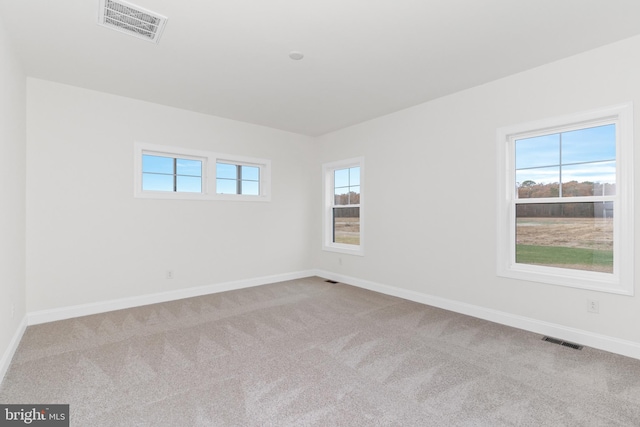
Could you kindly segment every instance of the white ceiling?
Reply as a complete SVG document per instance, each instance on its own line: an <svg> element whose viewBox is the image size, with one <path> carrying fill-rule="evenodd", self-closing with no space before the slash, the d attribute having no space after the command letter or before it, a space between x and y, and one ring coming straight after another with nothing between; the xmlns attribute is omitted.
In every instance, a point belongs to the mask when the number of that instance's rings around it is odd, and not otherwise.
<svg viewBox="0 0 640 427"><path fill-rule="evenodd" d="M29 76L314 136L335 130L616 41L640 34L640 0L130 0L135 4L168 17L167 25L158 45L98 26L98 0L0 0L0 16ZM292 61L287 54L294 49L306 54L302 61Z"/></svg>

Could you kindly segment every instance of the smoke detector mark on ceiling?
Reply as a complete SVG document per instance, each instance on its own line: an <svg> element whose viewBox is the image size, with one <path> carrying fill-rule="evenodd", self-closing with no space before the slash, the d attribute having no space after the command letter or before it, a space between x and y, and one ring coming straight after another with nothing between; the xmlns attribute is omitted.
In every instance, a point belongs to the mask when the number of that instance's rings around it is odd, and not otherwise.
<svg viewBox="0 0 640 427"><path fill-rule="evenodd" d="M296 51L292 51L289 53L289 57L293 60L300 60L304 58L304 54L302 52Z"/></svg>
<svg viewBox="0 0 640 427"><path fill-rule="evenodd" d="M114 30L128 34L151 42L158 43L167 20L165 16L150 11L122 0L100 0L100 7L99 11L98 24Z"/></svg>

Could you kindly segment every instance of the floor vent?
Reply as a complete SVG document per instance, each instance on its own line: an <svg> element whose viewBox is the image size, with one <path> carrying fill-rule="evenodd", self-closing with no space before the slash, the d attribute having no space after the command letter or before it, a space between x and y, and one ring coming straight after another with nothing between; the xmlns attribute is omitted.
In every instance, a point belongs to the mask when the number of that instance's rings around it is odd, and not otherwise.
<svg viewBox="0 0 640 427"><path fill-rule="evenodd" d="M157 44L167 21L166 17L150 11L122 0L100 0L100 7L98 20L98 24L114 30L128 34Z"/></svg>
<svg viewBox="0 0 640 427"><path fill-rule="evenodd" d="M337 284L338 283L337 281L329 280L325 280L325 282L333 284Z"/></svg>
<svg viewBox="0 0 640 427"><path fill-rule="evenodd" d="M541 339L544 341L560 345L578 350L584 349L583 348L583 346L574 343L568 342L546 336Z"/></svg>

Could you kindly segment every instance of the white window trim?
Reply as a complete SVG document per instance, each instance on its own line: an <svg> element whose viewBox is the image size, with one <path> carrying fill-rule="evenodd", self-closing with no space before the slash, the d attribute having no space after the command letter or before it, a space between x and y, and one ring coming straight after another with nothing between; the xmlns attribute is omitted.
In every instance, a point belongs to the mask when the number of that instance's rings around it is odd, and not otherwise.
<svg viewBox="0 0 640 427"><path fill-rule="evenodd" d="M500 128L497 132L498 173L497 258L497 272L498 276L626 295L634 295L633 169L633 108L632 103L618 105L571 115ZM582 127L597 123L599 121L615 122L617 131L616 140L616 188L614 224L614 274L521 264L515 263L515 156L513 140L524 137L529 133L563 131L571 126ZM588 198L576 198L575 201L589 201Z"/></svg>
<svg viewBox="0 0 640 427"><path fill-rule="evenodd" d="M148 199L199 200L251 201L267 202L271 200L271 160L265 159L225 154L207 151L139 142L134 142L134 197ZM203 161L202 180L202 193L158 191L142 191L142 158L143 154L160 155L201 160ZM254 166L260 167L260 195L235 194L216 194L216 166L218 162Z"/></svg>
<svg viewBox="0 0 640 427"><path fill-rule="evenodd" d="M359 157L323 164L322 168L323 184L323 241L322 250L360 256L364 256L364 196L365 190L364 157ZM360 245L353 245L333 242L333 215L332 211L334 198L334 170L343 169L360 166Z"/></svg>

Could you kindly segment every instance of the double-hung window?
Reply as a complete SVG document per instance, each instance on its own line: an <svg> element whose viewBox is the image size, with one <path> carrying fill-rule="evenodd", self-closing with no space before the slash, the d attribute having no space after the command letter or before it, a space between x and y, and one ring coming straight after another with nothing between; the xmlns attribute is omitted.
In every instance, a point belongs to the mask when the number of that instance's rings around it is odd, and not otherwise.
<svg viewBox="0 0 640 427"><path fill-rule="evenodd" d="M134 196L138 198L209 200L266 201L270 201L270 160L216 153L207 151L142 143L134 144L134 186Z"/></svg>
<svg viewBox="0 0 640 427"><path fill-rule="evenodd" d="M325 250L363 255L363 184L364 162L362 158L356 158L323 165L324 187L324 209L323 246Z"/></svg>
<svg viewBox="0 0 640 427"><path fill-rule="evenodd" d="M632 105L626 104L600 110L498 129L499 177L498 248L498 274L502 276L609 292L627 294L633 294L633 233L632 176L633 158Z"/></svg>

